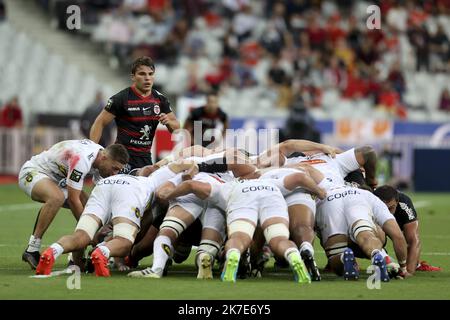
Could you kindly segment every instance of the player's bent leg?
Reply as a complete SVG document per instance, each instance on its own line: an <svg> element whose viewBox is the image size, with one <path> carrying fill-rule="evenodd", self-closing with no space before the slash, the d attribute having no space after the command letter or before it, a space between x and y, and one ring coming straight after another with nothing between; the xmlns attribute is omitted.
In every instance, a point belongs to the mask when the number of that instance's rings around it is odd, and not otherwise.
<svg viewBox="0 0 450 320"><path fill-rule="evenodd" d="M194 222L194 217L186 210L180 206L174 206L169 211L164 219L157 236L154 242L153 251L154 258L152 267L139 271L129 273L128 276L133 277L156 278L161 278L167 261L173 255L173 243L188 226Z"/></svg>
<svg viewBox="0 0 450 320"><path fill-rule="evenodd" d="M255 229L254 223L248 220L244 219L238 219L233 221L228 224L228 240L225 245L226 256L226 260L224 266L221 276L221 280L225 282L236 282L237 274L239 263L240 257L243 252L248 249L251 243L252 239Z"/></svg>
<svg viewBox="0 0 450 320"><path fill-rule="evenodd" d="M294 242L289 240L289 235L288 222L286 219L279 217L273 217L264 221L262 227L266 241L275 255L283 256L289 264L294 274L294 280L299 283L310 283L311 279L306 267Z"/></svg>
<svg viewBox="0 0 450 320"><path fill-rule="evenodd" d="M27 249L25 251L22 256L22 260L28 263L32 269L36 268L39 261L39 252L41 244L41 240L45 232L64 203L65 198L64 194L54 181L48 178L43 178L34 185L31 191L31 198L36 201L44 203L38 214L34 228L33 233L30 237Z"/></svg>
<svg viewBox="0 0 450 320"><path fill-rule="evenodd" d="M91 255L93 265L94 265L96 276L110 277L110 272L108 266L108 261L110 257L124 257L129 253L139 228L135 223L128 219L121 217L117 217L113 219L113 239L96 248Z"/></svg>
<svg viewBox="0 0 450 320"><path fill-rule="evenodd" d="M223 241L222 236L218 231L210 228L204 228L202 231L201 241L195 259L198 270L197 279L212 279L213 277L212 268L216 257L219 251Z"/></svg>
<svg viewBox="0 0 450 320"><path fill-rule="evenodd" d="M340 234L336 234L328 238L325 243L324 247L328 260L328 265L331 270L340 276L344 276L344 279L349 280L357 280L359 277L359 269L354 255L352 250L348 246L348 239L347 235Z"/></svg>
<svg viewBox="0 0 450 320"><path fill-rule="evenodd" d="M314 215L312 211L308 206L301 204L288 206L289 218L289 226L291 238L295 243L299 249L303 260L305 263L313 281L320 281L321 279L320 272L314 258L314 249L312 245L315 237L314 226Z"/></svg>
<svg viewBox="0 0 450 320"><path fill-rule="evenodd" d="M66 253L72 252L86 247L90 243L91 239L87 232L83 230L78 229L71 235L67 235L62 237L55 243L45 250L41 256L38 264L36 270L36 275L48 275L51 273L53 265L55 261L61 254Z"/></svg>

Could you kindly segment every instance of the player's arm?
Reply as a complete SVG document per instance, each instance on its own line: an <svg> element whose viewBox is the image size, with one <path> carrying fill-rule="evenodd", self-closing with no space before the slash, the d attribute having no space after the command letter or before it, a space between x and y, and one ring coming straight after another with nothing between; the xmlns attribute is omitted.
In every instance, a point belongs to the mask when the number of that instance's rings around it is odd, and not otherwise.
<svg viewBox="0 0 450 320"><path fill-rule="evenodd" d="M194 145L194 124L193 126L194 121L192 117L192 115L191 113L185 121L184 125L184 129L188 131L190 136L190 144L188 145Z"/></svg>
<svg viewBox="0 0 450 320"><path fill-rule="evenodd" d="M95 120L90 130L89 137L89 139L95 142L95 143L99 143L101 137L103 132L104 128L114 120L115 116L115 115L105 110L102 110Z"/></svg>
<svg viewBox="0 0 450 320"><path fill-rule="evenodd" d="M403 226L403 231L407 244L407 271L412 274L415 272L417 265L419 261L421 245L420 242L418 228L418 220L408 223Z"/></svg>
<svg viewBox="0 0 450 320"><path fill-rule="evenodd" d="M83 211L84 207L81 198L82 190L78 190L72 187L68 186L67 187L68 192L68 196L67 200L70 208L73 214L77 221L78 221Z"/></svg>
<svg viewBox="0 0 450 320"><path fill-rule="evenodd" d="M377 186L376 173L377 155L373 147L367 145L361 147L355 148L355 156L358 163L361 167L364 167L365 174L365 178L367 185L373 189Z"/></svg>
<svg viewBox="0 0 450 320"><path fill-rule="evenodd" d="M182 196L192 193L196 195L199 199L205 199L209 197L211 193L211 185L208 183L192 180L188 180L190 181L185 181L180 184L168 194L162 196L166 197L161 199L166 200L170 200Z"/></svg>
<svg viewBox="0 0 450 320"><path fill-rule="evenodd" d="M304 188L310 191L321 199L324 199L326 196L326 191L318 186L317 184L307 173L298 171L298 173L294 173L289 175L284 178L284 187L289 190L293 190L298 187Z"/></svg>
<svg viewBox="0 0 450 320"><path fill-rule="evenodd" d="M288 156L295 152L318 151L322 152L331 156L331 157L335 157L336 153L341 153L342 150L331 146L306 140L289 139L279 144L280 151L283 155Z"/></svg>
<svg viewBox="0 0 450 320"><path fill-rule="evenodd" d="M389 219L383 224L382 228L388 237L392 240L395 253L401 270L404 275L408 275L407 268L407 244L404 236L397 223L395 219Z"/></svg>
<svg viewBox="0 0 450 320"><path fill-rule="evenodd" d="M178 120L173 112L171 112L166 114L161 112L159 120L162 124L166 126L170 133L171 131L171 133L175 130L180 128L180 124Z"/></svg>

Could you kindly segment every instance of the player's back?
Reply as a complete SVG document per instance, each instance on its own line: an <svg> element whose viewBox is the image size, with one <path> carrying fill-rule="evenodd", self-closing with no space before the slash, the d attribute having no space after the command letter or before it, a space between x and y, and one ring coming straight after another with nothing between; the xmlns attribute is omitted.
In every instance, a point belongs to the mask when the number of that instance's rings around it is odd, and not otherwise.
<svg viewBox="0 0 450 320"><path fill-rule="evenodd" d="M103 147L87 139L82 140L68 140L62 141L54 145L46 151L32 157L31 160L34 164L40 167L45 171L61 178L65 178L68 172L81 162L90 169L97 156L98 153Z"/></svg>

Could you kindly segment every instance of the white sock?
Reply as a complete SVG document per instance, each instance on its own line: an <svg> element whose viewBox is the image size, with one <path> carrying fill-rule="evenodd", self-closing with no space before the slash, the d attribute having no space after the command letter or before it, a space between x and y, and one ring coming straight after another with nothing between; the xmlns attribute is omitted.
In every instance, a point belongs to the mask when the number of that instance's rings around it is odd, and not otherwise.
<svg viewBox="0 0 450 320"><path fill-rule="evenodd" d="M385 249L383 247L380 251L380 253L384 259L388 256L388 255Z"/></svg>
<svg viewBox="0 0 450 320"><path fill-rule="evenodd" d="M35 238L34 235L31 235L29 241L28 246L26 251L29 252L39 252L41 245L41 239L39 238Z"/></svg>
<svg viewBox="0 0 450 320"><path fill-rule="evenodd" d="M64 249L61 245L57 243L53 243L50 247L53 251L53 254L55 259L59 257L64 251Z"/></svg>
<svg viewBox="0 0 450 320"><path fill-rule="evenodd" d="M379 249L374 249L371 253L372 261L373 259L373 258L376 254L381 253Z"/></svg>
<svg viewBox="0 0 450 320"><path fill-rule="evenodd" d="M169 258L169 254L164 250L165 245L166 246L170 249L170 252L173 252L173 248L172 243L170 238L166 236L159 236L155 239L153 249L153 264L151 268L153 272L159 272L164 269L166 263Z"/></svg>
<svg viewBox="0 0 450 320"><path fill-rule="evenodd" d="M285 259L289 262L290 266L292 263L292 258L295 254L296 255L301 259L300 257L300 253L297 248L293 247L291 247L286 250L284 254Z"/></svg>
<svg viewBox="0 0 450 320"><path fill-rule="evenodd" d="M99 246L98 245L98 249L100 249L100 250L105 257L108 258L110 257L110 249L103 245Z"/></svg>
<svg viewBox="0 0 450 320"><path fill-rule="evenodd" d="M314 249L311 243L306 241L304 241L300 246L299 251L301 252L305 250L309 250L314 257Z"/></svg>

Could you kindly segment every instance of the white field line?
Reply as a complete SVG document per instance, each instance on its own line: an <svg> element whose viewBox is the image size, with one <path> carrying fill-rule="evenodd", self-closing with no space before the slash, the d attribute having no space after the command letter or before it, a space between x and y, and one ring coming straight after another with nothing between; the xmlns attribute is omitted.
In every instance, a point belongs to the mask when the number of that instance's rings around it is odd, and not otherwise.
<svg viewBox="0 0 450 320"><path fill-rule="evenodd" d="M0 213L10 211L18 211L23 210L34 209L39 207L43 205L39 203L29 203L25 204L21 203L23 204L16 204L4 205L0 205Z"/></svg>

